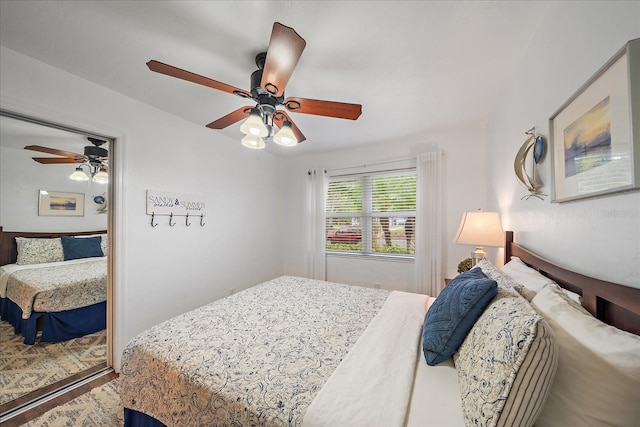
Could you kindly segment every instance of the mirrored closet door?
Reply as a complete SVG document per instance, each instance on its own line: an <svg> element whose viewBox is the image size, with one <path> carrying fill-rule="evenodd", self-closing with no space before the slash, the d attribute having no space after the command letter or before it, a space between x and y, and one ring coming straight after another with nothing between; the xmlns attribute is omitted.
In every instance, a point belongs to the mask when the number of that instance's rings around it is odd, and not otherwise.
<svg viewBox="0 0 640 427"><path fill-rule="evenodd" d="M0 110L0 254L0 407L0 415L6 414L108 367L107 329L108 253L109 196L110 192L109 163L113 140L108 137L92 134L62 125L45 122Z"/></svg>

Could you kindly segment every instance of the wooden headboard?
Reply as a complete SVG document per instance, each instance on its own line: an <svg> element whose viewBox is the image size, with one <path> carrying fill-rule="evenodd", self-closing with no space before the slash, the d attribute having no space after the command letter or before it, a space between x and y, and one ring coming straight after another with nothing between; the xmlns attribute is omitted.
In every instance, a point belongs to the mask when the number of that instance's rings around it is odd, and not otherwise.
<svg viewBox="0 0 640 427"><path fill-rule="evenodd" d="M75 232L5 232L0 226L0 266L2 265L15 263L17 259L17 247L15 237L40 238L53 238L63 236L75 236L82 235L103 234L107 233L107 230Z"/></svg>
<svg viewBox="0 0 640 427"><path fill-rule="evenodd" d="M581 295L583 307L596 317L606 323L640 336L640 288L634 288L586 276L563 268L537 255L513 241L513 231L506 231L505 264L514 256L519 257L522 261L557 283L562 287Z"/></svg>

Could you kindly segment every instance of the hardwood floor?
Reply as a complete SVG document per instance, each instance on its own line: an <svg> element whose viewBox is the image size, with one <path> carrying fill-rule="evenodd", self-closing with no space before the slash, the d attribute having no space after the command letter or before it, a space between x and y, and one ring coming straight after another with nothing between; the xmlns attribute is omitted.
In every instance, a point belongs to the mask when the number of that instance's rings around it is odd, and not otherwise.
<svg viewBox="0 0 640 427"><path fill-rule="evenodd" d="M100 371L105 369L106 363L101 367L92 368L93 372L91 374L98 376L94 379L81 385L74 387L70 387L70 389L62 394L53 398L45 400L41 403L2 422L2 427L17 427L38 417L48 411L73 399L90 391L94 388L102 385L117 378L118 374L112 370L105 374L97 375ZM68 384L71 384L88 376L88 372L86 371L75 375L72 379L63 380ZM55 391L60 385L47 391L47 394ZM31 399L22 401L28 403Z"/></svg>

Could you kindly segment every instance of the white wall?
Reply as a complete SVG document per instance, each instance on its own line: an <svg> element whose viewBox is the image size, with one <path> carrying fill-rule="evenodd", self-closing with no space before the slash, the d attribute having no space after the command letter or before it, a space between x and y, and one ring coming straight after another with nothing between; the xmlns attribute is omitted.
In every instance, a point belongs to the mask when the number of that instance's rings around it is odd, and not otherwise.
<svg viewBox="0 0 640 427"><path fill-rule="evenodd" d="M525 61L515 75L489 130L489 198L491 206L502 213L503 225L516 231L516 240L535 251L572 269L588 275L640 288L640 192L625 193L559 204L551 203L549 196L543 201L535 199L519 200L527 192L516 184L512 167L515 154L525 139L524 131L533 126L545 136L549 135L548 118L629 40L640 37L640 2L551 2L546 14L523 56ZM551 160L548 154L540 170L546 193L551 193Z"/></svg>
<svg viewBox="0 0 640 427"><path fill-rule="evenodd" d="M107 185L90 182L71 181L68 177L74 169L73 164L63 168L59 165L42 165L32 160L33 153L26 150L6 147L0 147L0 225L7 231L82 231L103 230L107 229L107 215L97 213L96 209L100 206L93 201L94 196L103 195L107 190ZM38 216L38 195L40 189L45 190L78 193L84 193L84 216L78 217L56 216Z"/></svg>
<svg viewBox="0 0 640 427"><path fill-rule="evenodd" d="M367 165L371 168L385 167L374 164L399 159L416 158L418 153L436 150L443 150L444 188L444 224L443 233L445 248L445 277L455 276L458 262L469 256L473 248L451 243L463 212L486 207L486 131L481 125L451 130L439 130L411 137L404 137L387 143L359 148L299 157L287 163L286 211L285 216L287 236L307 236L305 183L308 169L324 168L329 170ZM327 256L327 280L372 287L377 282L384 288L416 292L414 262L375 261L354 257L343 257ZM309 241L305 238L287 239L285 250L285 272L292 275L309 276ZM316 140L314 144L323 144Z"/></svg>
<svg viewBox="0 0 640 427"><path fill-rule="evenodd" d="M156 323L224 296L234 287L236 291L283 274L282 253L278 250L283 244L280 210L282 205L283 160L263 151L259 153L242 148L240 144L204 127L188 122L112 91L2 47L0 51L0 107L117 138L114 180L117 194L114 203L116 225L111 241L115 246L115 327L114 346L115 364L118 369L123 348L134 335ZM174 228L169 228L167 217L157 219L161 224L153 229L145 212L145 193L146 189L201 195L207 200L206 226L193 225L186 227L180 220Z"/></svg>

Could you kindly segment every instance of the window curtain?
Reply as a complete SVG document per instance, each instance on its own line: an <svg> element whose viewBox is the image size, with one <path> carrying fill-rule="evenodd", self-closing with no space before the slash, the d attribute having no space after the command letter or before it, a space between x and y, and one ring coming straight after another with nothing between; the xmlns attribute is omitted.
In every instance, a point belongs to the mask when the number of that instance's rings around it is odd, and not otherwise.
<svg viewBox="0 0 640 427"><path fill-rule="evenodd" d="M325 221L326 197L328 190L328 179L326 169L315 169L308 171L307 193L308 207L308 253L309 266L308 264L308 277L320 280L326 280L325 237Z"/></svg>
<svg viewBox="0 0 640 427"><path fill-rule="evenodd" d="M443 249L442 186L442 151L422 153L418 155L416 169L417 176L416 199L416 239L415 260L417 292L436 297L443 287Z"/></svg>

